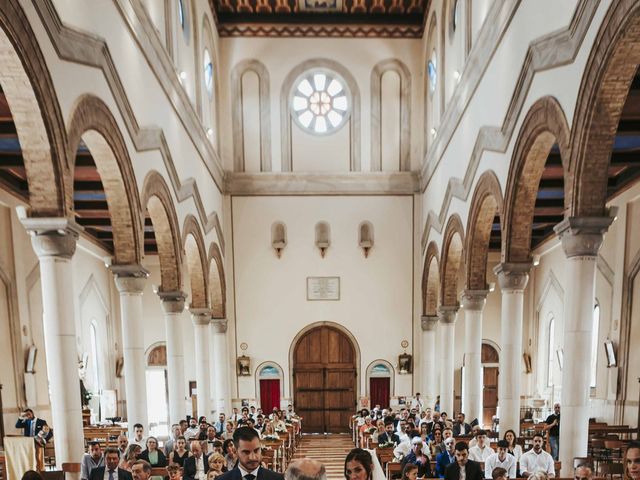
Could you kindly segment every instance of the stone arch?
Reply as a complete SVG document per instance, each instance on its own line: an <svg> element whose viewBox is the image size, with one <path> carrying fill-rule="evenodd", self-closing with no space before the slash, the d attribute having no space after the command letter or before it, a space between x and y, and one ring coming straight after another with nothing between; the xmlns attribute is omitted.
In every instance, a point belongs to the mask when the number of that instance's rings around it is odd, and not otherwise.
<svg viewBox="0 0 640 480"><path fill-rule="evenodd" d="M382 153L380 139L381 132L382 110L381 100L383 75L389 71L397 73L400 79L400 116L402 128L400 134L400 171L410 170L410 129L411 107L411 73L407 66L401 61L397 59L388 59L375 64L371 74L371 106L372 112L371 119L371 171L382 171Z"/></svg>
<svg viewBox="0 0 640 480"><path fill-rule="evenodd" d="M464 229L460 218L457 214L453 214L448 220L443 238L441 269L441 305L449 307L458 305L458 294L457 283L460 269L462 265L464 238Z"/></svg>
<svg viewBox="0 0 640 480"><path fill-rule="evenodd" d="M176 292L182 290L182 247L180 243L180 233L178 220L169 188L161 174L156 171L150 171L145 178L142 189L142 208L148 212L151 219L158 248L161 278L160 291L165 292Z"/></svg>
<svg viewBox="0 0 640 480"><path fill-rule="evenodd" d="M72 205L72 191L67 188L66 177L69 171L66 164L67 156L67 140L64 120L57 98L56 92L43 55L38 44L37 38L18 0L10 0L3 2L0 11L0 56L2 63L0 70L0 83L11 111L20 143L29 189L29 202L31 209L31 216L66 216Z"/></svg>
<svg viewBox="0 0 640 480"><path fill-rule="evenodd" d="M210 301L213 318L226 318L226 284L223 259L219 248L216 243L212 243L209 249L208 257L209 271L209 279Z"/></svg>
<svg viewBox="0 0 640 480"><path fill-rule="evenodd" d="M182 243L185 253L191 290L191 299L190 308L209 308L208 285L207 266L207 262L204 238L201 229L193 215L188 214L183 223L182 236Z"/></svg>
<svg viewBox="0 0 640 480"><path fill-rule="evenodd" d="M437 315L437 311L439 298L440 278L440 274L438 266L439 260L437 244L433 241L428 245L425 259L422 282L423 309L421 314L429 316L433 316Z"/></svg>
<svg viewBox="0 0 640 480"><path fill-rule="evenodd" d="M502 216L503 201L501 188L497 176L492 170L483 173L478 180L472 199L467 227L467 236L465 249L466 279L466 288L470 290L487 290L486 278L487 260L488 256L490 236L496 214Z"/></svg>
<svg viewBox="0 0 640 480"><path fill-rule="evenodd" d="M86 94L77 99L73 108L69 122L68 155L68 164L73 171L77 151L81 140L86 144L94 160L103 185L113 230L114 248L114 265L139 264L143 253L143 224L137 185L132 165L125 142L115 118L102 100L92 95ZM70 189L73 185L73 175L69 175Z"/></svg>
<svg viewBox="0 0 640 480"><path fill-rule="evenodd" d="M640 3L632 0L619 0L612 3L601 25L585 68L576 105L571 142L570 172L571 174L568 204L570 216L603 216L607 195L608 168L617 128L627 96L640 62Z"/></svg>
<svg viewBox="0 0 640 480"><path fill-rule="evenodd" d="M281 123L282 171L293 171L293 162L291 142L292 131L291 127L292 121L290 111L290 93L297 78L309 69L318 68L331 70L339 74L345 82L351 94L352 104L349 122L350 136L350 148L351 154L350 171L361 171L361 151L360 94L357 82L349 70L341 64L331 59L325 58L312 58L299 64L288 73L282 84L280 99Z"/></svg>
<svg viewBox="0 0 640 480"><path fill-rule="evenodd" d="M569 157L569 140L570 130L564 113L559 103L554 97L547 96L541 98L532 105L523 122L516 142L507 180L504 207L502 239L502 262L530 262L530 253L531 233L534 209L539 184L548 156L554 144L558 145L562 161L565 179ZM565 202L570 189L569 182L565 182Z"/></svg>

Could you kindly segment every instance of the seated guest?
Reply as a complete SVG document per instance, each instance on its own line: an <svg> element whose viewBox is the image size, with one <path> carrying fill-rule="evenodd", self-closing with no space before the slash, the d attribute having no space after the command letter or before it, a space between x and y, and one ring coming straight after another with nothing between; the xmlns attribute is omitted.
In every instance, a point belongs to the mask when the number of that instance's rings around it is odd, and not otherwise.
<svg viewBox="0 0 640 480"><path fill-rule="evenodd" d="M418 465L418 477L431 477L430 464L430 460L428 456L424 454L422 450L423 446L423 443L420 437L413 437L411 444L411 451L403 458L403 465L410 464Z"/></svg>
<svg viewBox="0 0 640 480"><path fill-rule="evenodd" d="M445 480L482 480L484 476L479 463L468 459L468 445L464 442L456 442L455 449L456 462L450 464L446 467L444 476ZM463 474L461 474L461 470L465 470Z"/></svg>
<svg viewBox="0 0 640 480"><path fill-rule="evenodd" d="M188 442L192 439L198 437L200 433L200 429L198 425L197 419L193 417L192 416L189 420L189 426L185 432L184 433L185 438Z"/></svg>
<svg viewBox="0 0 640 480"><path fill-rule="evenodd" d="M254 426L255 429L261 434L263 433L265 428L266 424L264 421L264 416L260 414L256 416L256 422Z"/></svg>
<svg viewBox="0 0 640 480"><path fill-rule="evenodd" d="M418 466L414 464L405 464L405 465L402 472L402 480L417 480L418 476Z"/></svg>
<svg viewBox="0 0 640 480"><path fill-rule="evenodd" d="M366 443L366 435L364 434L368 433L371 428L376 428L372 426L372 421L371 417L367 416L364 423L360 426L359 426L358 430L360 445L365 447Z"/></svg>
<svg viewBox="0 0 640 480"><path fill-rule="evenodd" d="M264 430L262 437L269 437L276 440L279 439L279 434L274 430L273 423L267 423Z"/></svg>
<svg viewBox="0 0 640 480"><path fill-rule="evenodd" d="M219 416L218 420L213 425L218 435L222 435L224 431L226 422L226 418L224 413L220 413Z"/></svg>
<svg viewBox="0 0 640 480"><path fill-rule="evenodd" d="M151 475L151 471L152 467L149 463L143 460L137 460L132 466L132 474L133 480L149 480Z"/></svg>
<svg viewBox="0 0 640 480"><path fill-rule="evenodd" d="M438 427L432 431L432 439L429 445L432 457L437 457L437 455L447 450L446 449L443 444L442 432Z"/></svg>
<svg viewBox="0 0 640 480"><path fill-rule="evenodd" d="M493 471L500 467L506 471L506 477L510 479L516 479L516 462L515 457L507 453L508 443L506 440L500 440L497 445L497 452L490 455L485 461L485 479L493 478Z"/></svg>
<svg viewBox="0 0 640 480"><path fill-rule="evenodd" d="M486 431L482 430L478 430L476 437L475 436L477 444L469 449L469 459L478 462L484 462L491 455L495 453L491 447L487 445L487 438Z"/></svg>
<svg viewBox="0 0 640 480"><path fill-rule="evenodd" d="M223 453L226 463L226 470L234 469L238 460L236 451L235 446L232 439L224 440L223 447ZM271 428L270 424L268 424L268 428Z"/></svg>
<svg viewBox="0 0 640 480"><path fill-rule="evenodd" d="M174 450L176 441L179 436L183 436L179 424L173 424L171 430L171 434L169 438L164 445L164 452L166 457L168 458L171 452Z"/></svg>
<svg viewBox="0 0 640 480"><path fill-rule="evenodd" d="M201 418L202 420L200 421L199 426L199 431L198 435L193 438L202 441L207 439L207 431L210 425L206 422L206 418L202 417Z"/></svg>
<svg viewBox="0 0 640 480"><path fill-rule="evenodd" d="M507 472L508 471L501 467L497 467L495 468L494 468L491 475L492 480L506 480L508 479Z"/></svg>
<svg viewBox="0 0 640 480"><path fill-rule="evenodd" d="M471 448L477 445L477 441L476 437L479 430L480 432L481 428L479 425L476 425L472 427L472 430L471 435L474 437L469 441L468 445L470 449Z"/></svg>
<svg viewBox="0 0 640 480"><path fill-rule="evenodd" d="M167 472L168 474L169 480L182 480L182 474L183 470L182 467L176 464L170 464L167 468Z"/></svg>
<svg viewBox="0 0 640 480"><path fill-rule="evenodd" d="M208 456L208 460L209 466L209 470L207 474L207 480L212 480L221 475L226 471L226 462L223 456L219 453L214 453Z"/></svg>
<svg viewBox="0 0 640 480"><path fill-rule="evenodd" d="M234 428L234 424L232 420L226 422L225 426L225 430L222 435L222 439L224 440L228 440L233 438Z"/></svg>
<svg viewBox="0 0 640 480"><path fill-rule="evenodd" d="M458 413L456 421L453 426L453 435L456 437L463 435L469 435L471 432L471 426L465 422L465 413Z"/></svg>
<svg viewBox="0 0 640 480"><path fill-rule="evenodd" d="M580 463L574 470L574 480L592 480L594 475L594 471L592 466L587 463ZM640 477L640 461L637 469L637 473L636 477Z"/></svg>
<svg viewBox="0 0 640 480"><path fill-rule="evenodd" d="M184 467L184 461L188 458L190 454L186 447L186 440L184 436L178 436L175 443L175 448L169 455L169 464L175 464ZM180 475L182 478L182 471Z"/></svg>
<svg viewBox="0 0 640 480"><path fill-rule="evenodd" d="M203 447L199 441L191 441L191 450L192 456L188 457L184 462L183 470L184 480L206 480L206 477L209 467L207 456L203 452Z"/></svg>
<svg viewBox="0 0 640 480"><path fill-rule="evenodd" d="M158 440L154 437L151 436L147 438L146 448L138 457L139 460L143 460L149 463L153 467L166 467L168 463L166 458L163 452L158 449Z"/></svg>
<svg viewBox="0 0 640 480"><path fill-rule="evenodd" d="M143 448L136 444L132 444L127 447L127 451L124 457L120 461L119 468L123 469L129 472L131 472L132 465L137 461L138 457L141 453Z"/></svg>
<svg viewBox="0 0 640 480"><path fill-rule="evenodd" d="M452 437L444 441L446 451L443 452L437 455L436 462L436 475L440 478L444 478L445 470L448 465L456 461L455 452L455 441Z"/></svg>
<svg viewBox="0 0 640 480"><path fill-rule="evenodd" d="M238 457L238 462L236 467L229 471L218 477L218 480L283 480L285 476L267 469L261 466L262 458L262 451L260 439L258 434L254 429L246 428L238 428L234 434L234 445L236 449Z"/></svg>
<svg viewBox="0 0 640 480"><path fill-rule="evenodd" d="M540 433L535 433L533 440L533 448L523 454L520 459L520 467L521 475L525 478L529 477L537 472L541 472L545 473L550 477L555 477L554 461L551 455L547 452L543 450L544 439Z"/></svg>
<svg viewBox="0 0 640 480"><path fill-rule="evenodd" d="M80 476L81 480L88 480L93 469L104 466L104 456L103 456L100 443L96 441L89 442L89 453L84 455L81 462L81 474Z"/></svg>
<svg viewBox="0 0 640 480"><path fill-rule="evenodd" d="M507 441L508 445L507 452L515 457L516 462L519 462L523 452L521 446L517 444L516 439L516 433L512 430L507 430L502 438Z"/></svg>
<svg viewBox="0 0 640 480"><path fill-rule="evenodd" d="M119 435L117 440L118 448L117 446L120 455L121 461L126 455L126 454L128 447L128 439L125 434L120 434L122 435Z"/></svg>
<svg viewBox="0 0 640 480"><path fill-rule="evenodd" d="M104 456L104 465L93 469L89 476L89 480L132 480L132 474L126 470L119 467L120 457L118 450L115 448L106 448Z"/></svg>
<svg viewBox="0 0 640 480"><path fill-rule="evenodd" d="M143 448L145 447L144 428L142 424L136 423L134 426L134 436L129 440L129 444L136 444Z"/></svg>
<svg viewBox="0 0 640 480"><path fill-rule="evenodd" d="M217 435L215 429L212 425L209 425L206 432L206 437L202 440L206 442L207 447L205 453L209 454L214 451L214 443L217 441L222 445L217 439Z"/></svg>

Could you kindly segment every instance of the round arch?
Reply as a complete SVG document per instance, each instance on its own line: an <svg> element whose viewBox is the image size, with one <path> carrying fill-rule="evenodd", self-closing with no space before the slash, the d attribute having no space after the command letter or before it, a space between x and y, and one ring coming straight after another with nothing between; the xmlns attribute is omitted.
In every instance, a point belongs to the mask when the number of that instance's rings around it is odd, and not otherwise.
<svg viewBox="0 0 640 480"><path fill-rule="evenodd" d="M460 218L457 214L453 214L448 220L443 239L442 255L440 276L441 280L441 306L458 306L458 290L457 286L459 270L462 266L464 238L464 230Z"/></svg>
<svg viewBox="0 0 640 480"><path fill-rule="evenodd" d="M423 307L422 311L423 315L433 316L437 315L437 311L439 298L440 279L438 249L435 242L431 241L428 246L425 260L422 281L422 293Z"/></svg>
<svg viewBox="0 0 640 480"><path fill-rule="evenodd" d="M191 289L191 299L190 308L209 308L208 285L208 276L204 272L208 272L204 238L201 230L195 217L189 214L185 219L183 225L182 244L184 247Z"/></svg>
<svg viewBox="0 0 640 480"><path fill-rule="evenodd" d="M212 243L210 247L208 255L210 303L212 311L212 318L226 318L226 284L223 260L219 247L216 243Z"/></svg>
<svg viewBox="0 0 640 480"><path fill-rule="evenodd" d="M502 218L503 201L501 188L496 174L491 170L483 173L478 180L472 199L468 221L465 253L466 275L466 289L473 290L487 290L486 274L490 237L495 216L498 215Z"/></svg>
<svg viewBox="0 0 640 480"><path fill-rule="evenodd" d="M105 103L94 95L84 94L76 100L69 120L68 155L68 164L73 171L75 165L76 153L82 140L86 144L94 160L103 185L113 230L114 250L114 265L140 264L143 253L143 234L141 209L137 185L132 165L125 142L115 118ZM73 189L73 176L69 176L69 188Z"/></svg>
<svg viewBox="0 0 640 480"><path fill-rule="evenodd" d="M257 366L254 373L255 381L255 390L256 400L260 401L261 397L261 389L260 380L271 379L279 379L280 399L281 402L284 397L285 388L284 383L284 372L281 366L277 362L269 361L265 361ZM269 366L277 371L277 376L269 376L267 377L262 375L262 371ZM262 405L260 405L263 410L263 414L267 415L269 414ZM279 404L277 408L281 408Z"/></svg>
<svg viewBox="0 0 640 480"><path fill-rule="evenodd" d="M167 361L166 342L160 341L152 344L147 348L145 352L145 356L146 368L167 368Z"/></svg>
<svg viewBox="0 0 640 480"><path fill-rule="evenodd" d="M145 178L142 189L142 208L148 212L152 222L158 248L161 278L161 284L160 291L165 292L176 292L182 290L182 248L180 242L180 233L178 221L170 191L163 177L156 171L150 171Z"/></svg>
<svg viewBox="0 0 640 480"><path fill-rule="evenodd" d="M567 165L569 157L569 127L564 113L558 101L553 97L545 96L533 104L526 115L517 138L507 180L502 223L504 229L502 233L502 262L530 262L530 247L534 208L539 184L548 156L554 144L558 145L563 165L564 177L567 178ZM570 192L570 182L565 182L565 205Z"/></svg>
<svg viewBox="0 0 640 480"><path fill-rule="evenodd" d="M376 359L369 364L366 369L365 386L365 396L370 397L370 378L382 377L386 377L386 375L379 375L374 372L374 368L379 365L384 365L389 373L388 377L390 380L390 395L392 398L395 394L395 370L392 364L386 360L382 359ZM370 404L371 407L375 406Z"/></svg>

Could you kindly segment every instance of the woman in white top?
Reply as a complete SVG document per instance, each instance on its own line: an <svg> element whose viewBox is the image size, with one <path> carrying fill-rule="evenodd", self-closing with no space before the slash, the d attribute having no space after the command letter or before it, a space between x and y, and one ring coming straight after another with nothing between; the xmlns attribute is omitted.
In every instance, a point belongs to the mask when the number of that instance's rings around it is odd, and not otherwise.
<svg viewBox="0 0 640 480"><path fill-rule="evenodd" d="M516 462L519 462L523 452L521 446L517 444L516 439L516 433L512 430L507 430L504 435L503 439L507 441L509 445L507 452L511 454L515 457Z"/></svg>

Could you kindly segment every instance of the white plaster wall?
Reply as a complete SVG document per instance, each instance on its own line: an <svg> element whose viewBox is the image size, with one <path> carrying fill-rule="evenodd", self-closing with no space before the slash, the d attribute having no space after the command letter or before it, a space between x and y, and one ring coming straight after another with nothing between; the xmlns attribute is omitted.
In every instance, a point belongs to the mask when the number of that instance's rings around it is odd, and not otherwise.
<svg viewBox="0 0 640 480"><path fill-rule="evenodd" d="M290 377L289 352L293 338L306 326L316 322L328 321L341 324L353 334L361 350L359 385L360 393L365 391L364 369L375 359L385 359L397 367L397 357L402 351L400 344L404 338L411 343L407 352L411 353L417 339L412 338L413 325L412 272L412 197L233 197L232 204L235 306L236 316L235 339L237 352L240 343L247 342L253 368L265 361L277 362L285 372L285 395L290 396ZM341 301L306 301L306 280L307 276L339 276L341 280ZM369 220L375 228L375 244L366 260L357 243L357 227L362 220ZM270 244L271 224L278 219L287 225L288 243L279 260ZM331 245L323 260L314 244L314 225L322 219L331 225ZM238 379L238 398L255 398L255 380L253 376ZM412 375L396 375L396 395L412 395Z"/></svg>

